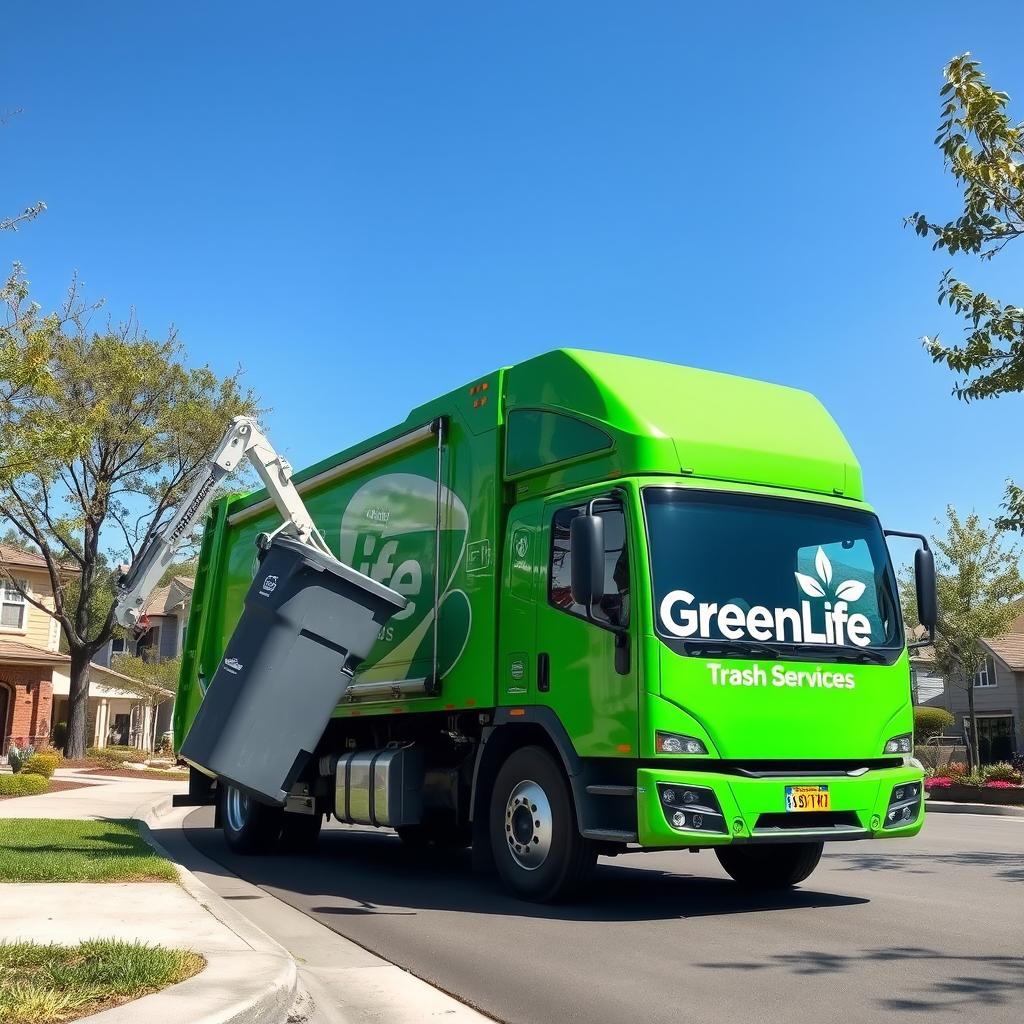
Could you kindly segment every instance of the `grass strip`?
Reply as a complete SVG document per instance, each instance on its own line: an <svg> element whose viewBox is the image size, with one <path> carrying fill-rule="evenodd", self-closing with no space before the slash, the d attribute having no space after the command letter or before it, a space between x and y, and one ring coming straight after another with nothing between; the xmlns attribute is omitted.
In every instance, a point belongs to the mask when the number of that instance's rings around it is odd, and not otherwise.
<svg viewBox="0 0 1024 1024"><path fill-rule="evenodd" d="M202 969L205 961L196 953L116 940L94 940L84 941L76 946L48 945L25 942L0 943L0 1020L7 1024L59 1024L118 1005L184 980Z"/></svg>
<svg viewBox="0 0 1024 1024"><path fill-rule="evenodd" d="M96 882L177 881L178 876L173 864L150 847L141 836L136 822L117 820L90 821L45 819L0 819L0 882Z"/></svg>

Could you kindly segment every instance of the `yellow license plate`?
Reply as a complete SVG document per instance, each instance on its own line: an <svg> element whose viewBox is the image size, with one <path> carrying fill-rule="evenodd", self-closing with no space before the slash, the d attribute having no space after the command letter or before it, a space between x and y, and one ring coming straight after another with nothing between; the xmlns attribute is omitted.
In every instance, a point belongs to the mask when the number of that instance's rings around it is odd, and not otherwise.
<svg viewBox="0 0 1024 1024"><path fill-rule="evenodd" d="M830 796L827 784L819 786L785 786L785 798L786 810L790 812L821 811L826 811L830 809Z"/></svg>

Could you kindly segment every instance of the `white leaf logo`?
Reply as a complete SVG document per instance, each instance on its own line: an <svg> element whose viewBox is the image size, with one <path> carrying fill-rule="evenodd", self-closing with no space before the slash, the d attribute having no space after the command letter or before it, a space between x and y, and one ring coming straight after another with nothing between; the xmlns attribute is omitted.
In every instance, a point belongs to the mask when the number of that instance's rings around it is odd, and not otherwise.
<svg viewBox="0 0 1024 1024"><path fill-rule="evenodd" d="M805 594L812 597L825 597L825 591L819 582L812 577L796 571L794 574L799 585Z"/></svg>
<svg viewBox="0 0 1024 1024"><path fill-rule="evenodd" d="M832 566L827 556L820 545L817 551L815 561L815 568L819 577L826 586L830 584L832 579Z"/></svg>
<svg viewBox="0 0 1024 1024"><path fill-rule="evenodd" d="M850 580L844 582L838 586L836 593L837 599L849 602L857 601L864 593L866 585L862 582Z"/></svg>

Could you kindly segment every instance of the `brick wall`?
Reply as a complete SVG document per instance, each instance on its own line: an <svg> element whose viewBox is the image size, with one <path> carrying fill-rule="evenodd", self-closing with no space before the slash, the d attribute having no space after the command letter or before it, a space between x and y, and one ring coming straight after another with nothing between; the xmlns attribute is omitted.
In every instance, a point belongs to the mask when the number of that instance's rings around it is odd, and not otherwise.
<svg viewBox="0 0 1024 1024"><path fill-rule="evenodd" d="M48 741L52 722L52 692L51 671L50 667L12 666L0 666L0 681L8 692L7 720L0 735L0 751L4 752L12 741L22 739L37 745Z"/></svg>

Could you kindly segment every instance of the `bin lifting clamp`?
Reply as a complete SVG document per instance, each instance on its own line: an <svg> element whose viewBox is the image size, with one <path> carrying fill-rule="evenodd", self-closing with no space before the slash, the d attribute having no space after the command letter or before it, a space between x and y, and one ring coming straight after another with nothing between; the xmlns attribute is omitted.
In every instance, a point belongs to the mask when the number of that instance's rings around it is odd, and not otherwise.
<svg viewBox="0 0 1024 1024"><path fill-rule="evenodd" d="M275 533L283 532L333 557L293 483L291 465L275 449L252 417L240 416L234 418L203 473L198 476L176 514L164 525L151 528L139 552L117 585L117 599L114 612L117 622L127 628L135 627L152 592L177 551L188 538L196 523L200 522L216 493L217 485L247 458L256 470L284 521ZM273 536L260 537L260 546L266 548Z"/></svg>

